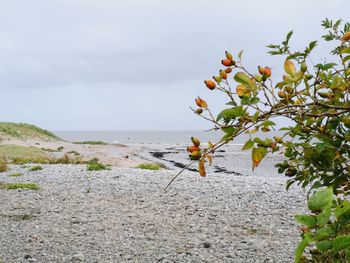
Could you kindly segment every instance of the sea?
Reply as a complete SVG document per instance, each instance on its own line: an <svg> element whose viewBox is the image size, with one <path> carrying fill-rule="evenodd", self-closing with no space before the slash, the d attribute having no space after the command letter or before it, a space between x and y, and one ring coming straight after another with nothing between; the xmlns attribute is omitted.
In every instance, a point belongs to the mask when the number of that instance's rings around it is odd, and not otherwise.
<svg viewBox="0 0 350 263"><path fill-rule="evenodd" d="M115 143L128 144L132 143L139 144L180 144L187 144L191 143L191 137L198 137L203 142L218 142L224 134L222 131L201 131L197 130L189 131L152 131L148 130L146 131L53 131L56 135L65 140L73 142L84 141L103 141L109 143ZM281 136L282 132L278 131L274 131L267 133L255 133L252 137L269 138L276 136ZM235 144L244 144L249 138L249 134L242 134L236 138L232 143Z"/></svg>

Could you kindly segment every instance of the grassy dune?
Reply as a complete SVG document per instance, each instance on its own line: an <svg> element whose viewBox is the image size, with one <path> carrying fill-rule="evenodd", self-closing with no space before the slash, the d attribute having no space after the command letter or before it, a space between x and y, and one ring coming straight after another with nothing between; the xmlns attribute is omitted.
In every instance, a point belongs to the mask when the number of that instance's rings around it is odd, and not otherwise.
<svg viewBox="0 0 350 263"><path fill-rule="evenodd" d="M3 137L8 137L24 139L32 138L46 139L55 140L59 140L61 139L54 134L46 130L40 128L34 125L22 123L20 123L0 122L0 138Z"/></svg>
<svg viewBox="0 0 350 263"><path fill-rule="evenodd" d="M40 128L34 125L21 123L0 122L0 156L8 162L17 164L30 163L48 163L52 162L47 152L41 149L34 147L30 146L26 146L16 145L10 141L14 139L19 139L23 141L29 140L40 141L60 141L61 139L54 134L46 130Z"/></svg>

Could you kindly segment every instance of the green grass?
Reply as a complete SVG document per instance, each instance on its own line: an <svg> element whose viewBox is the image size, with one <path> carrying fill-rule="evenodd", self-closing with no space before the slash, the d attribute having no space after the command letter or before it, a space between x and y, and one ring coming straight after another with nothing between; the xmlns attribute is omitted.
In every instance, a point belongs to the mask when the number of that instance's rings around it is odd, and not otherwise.
<svg viewBox="0 0 350 263"><path fill-rule="evenodd" d="M31 171L36 171L44 169L41 167L43 166L38 165L34 166L33 166L28 170Z"/></svg>
<svg viewBox="0 0 350 263"><path fill-rule="evenodd" d="M5 183L5 189L11 190L20 189L26 189L35 190L39 190L40 188L37 184L33 183Z"/></svg>
<svg viewBox="0 0 350 263"><path fill-rule="evenodd" d="M0 133L4 133L3 134L11 137L24 138L43 138L47 139L47 138L56 140L60 140L61 139L51 132L48 131L40 128L34 125L23 123L0 122Z"/></svg>
<svg viewBox="0 0 350 263"><path fill-rule="evenodd" d="M11 177L16 177L23 176L23 174L21 173L13 173L8 175Z"/></svg>
<svg viewBox="0 0 350 263"><path fill-rule="evenodd" d="M47 149L41 149L29 146L24 146L12 145L0 145L0 156L7 156L8 163L17 164L35 163L44 164L51 164L60 163L64 164L71 163L79 163L82 161L77 158L73 160L69 159L67 155L62 156L64 157L58 158L50 157L48 153ZM1 165L1 160L0 163Z"/></svg>
<svg viewBox="0 0 350 263"><path fill-rule="evenodd" d="M80 142L72 142L75 144L81 144L96 145L108 145L108 143L101 141L80 141L82 142L78 141Z"/></svg>
<svg viewBox="0 0 350 263"><path fill-rule="evenodd" d="M0 155L7 156L9 163L19 164L30 163L50 163L50 159L45 151L42 150L34 147L28 147L8 144L8 145L4 144L0 146Z"/></svg>
<svg viewBox="0 0 350 263"><path fill-rule="evenodd" d="M97 160L96 158L92 160L87 163L87 171L96 171L105 170L109 170L111 169L109 165L106 165L98 162L98 158Z"/></svg>
<svg viewBox="0 0 350 263"><path fill-rule="evenodd" d="M139 165L135 167L140 169L155 170L159 170L160 168L161 167L157 164L149 163L141 163L143 164L139 164Z"/></svg>

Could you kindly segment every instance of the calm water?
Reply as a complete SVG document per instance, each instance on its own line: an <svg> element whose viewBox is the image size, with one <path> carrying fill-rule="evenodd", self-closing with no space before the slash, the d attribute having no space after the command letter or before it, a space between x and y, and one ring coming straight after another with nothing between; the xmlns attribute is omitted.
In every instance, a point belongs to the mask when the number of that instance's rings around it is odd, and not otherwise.
<svg viewBox="0 0 350 263"><path fill-rule="evenodd" d="M190 137L192 136L200 138L204 142L212 141L213 142L217 142L224 134L220 131L212 132L196 131L55 131L54 133L63 139L69 141L85 141L89 140L104 141L110 143L174 143L185 144L190 143ZM247 135L242 135L235 139L234 144L241 144L248 140L249 136ZM263 138L281 134L280 132L270 132L268 136L265 134L254 134L254 137L260 136Z"/></svg>

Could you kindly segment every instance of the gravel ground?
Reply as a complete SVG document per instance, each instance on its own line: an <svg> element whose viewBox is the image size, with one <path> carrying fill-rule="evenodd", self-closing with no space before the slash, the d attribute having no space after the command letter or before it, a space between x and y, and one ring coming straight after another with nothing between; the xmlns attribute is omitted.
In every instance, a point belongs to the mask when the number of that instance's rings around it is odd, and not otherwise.
<svg viewBox="0 0 350 263"><path fill-rule="evenodd" d="M181 175L166 193L162 190L176 172L168 170L152 171L125 168L114 168L110 171L87 172L84 165L44 165L41 171L30 172L28 167L12 166L10 172L0 173L0 182L33 182L41 186L40 190L10 190L0 189L0 260L6 263L19 262L227 262L293 262L294 249L298 241L298 228L293 219L294 214L302 211L306 201L306 194L297 188L292 188L289 192L285 192L285 179L281 177L242 176L220 173L211 173L205 178L188 171ZM17 172L23 173L23 176L11 177L7 175Z"/></svg>
<svg viewBox="0 0 350 263"><path fill-rule="evenodd" d="M224 146L215 152L213 160L213 165L206 168L207 171L213 173L223 173L235 175L267 176L272 177L282 177L278 173L274 165L279 162L286 159L285 158L282 153L275 153L273 154L269 153L262 161L257 169L253 173L252 169L251 150L247 151L242 151L242 145L232 144ZM160 144L143 144L136 147L144 147L143 151L137 153L138 157L154 162L158 162L172 169L174 166L183 165L187 165L190 161L186 149L188 145ZM191 169L197 169L197 165L193 165Z"/></svg>

